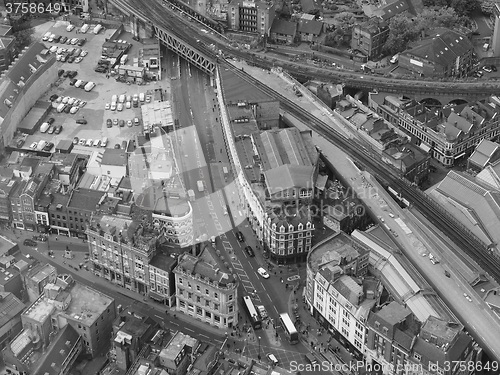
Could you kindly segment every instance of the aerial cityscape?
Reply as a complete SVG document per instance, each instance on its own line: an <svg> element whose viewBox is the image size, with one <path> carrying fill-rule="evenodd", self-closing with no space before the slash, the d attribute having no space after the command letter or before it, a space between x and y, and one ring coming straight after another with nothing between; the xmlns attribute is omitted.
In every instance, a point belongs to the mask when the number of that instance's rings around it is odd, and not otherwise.
<svg viewBox="0 0 500 375"><path fill-rule="evenodd" d="M500 59L500 1L483 0L3 0L0 12L0 375L500 375Z"/></svg>

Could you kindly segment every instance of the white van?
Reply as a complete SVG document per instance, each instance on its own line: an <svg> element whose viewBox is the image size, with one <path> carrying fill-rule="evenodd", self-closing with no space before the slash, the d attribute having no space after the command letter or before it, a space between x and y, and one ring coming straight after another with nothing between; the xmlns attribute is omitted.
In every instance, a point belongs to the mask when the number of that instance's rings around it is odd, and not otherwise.
<svg viewBox="0 0 500 375"><path fill-rule="evenodd" d="M108 139L109 138L106 137L102 138L101 143L101 147L106 147L108 143Z"/></svg>
<svg viewBox="0 0 500 375"><path fill-rule="evenodd" d="M43 133L47 132L47 131L50 126L48 122L44 122L40 127L40 132Z"/></svg>
<svg viewBox="0 0 500 375"><path fill-rule="evenodd" d="M128 55L126 54L122 56L120 61L121 65L125 65L125 64L128 60Z"/></svg>
<svg viewBox="0 0 500 375"><path fill-rule="evenodd" d="M118 98L118 96L116 95L112 95L111 101L112 103L116 103Z"/></svg>
<svg viewBox="0 0 500 375"><path fill-rule="evenodd" d="M85 85L84 90L88 92L92 90L96 85L94 82L89 82Z"/></svg>
<svg viewBox="0 0 500 375"><path fill-rule="evenodd" d="M57 108L57 112L60 113L63 111L66 105L67 104L61 103Z"/></svg>
<svg viewBox="0 0 500 375"><path fill-rule="evenodd" d="M39 141L39 142L37 146L37 150L43 150L43 148L47 145L47 141L43 140Z"/></svg>
<svg viewBox="0 0 500 375"><path fill-rule="evenodd" d="M119 96L119 103L123 103L125 102L126 96L123 94Z"/></svg>
<svg viewBox="0 0 500 375"><path fill-rule="evenodd" d="M74 25L70 24L66 27L66 31L69 32L71 32L75 27Z"/></svg>
<svg viewBox="0 0 500 375"><path fill-rule="evenodd" d="M74 87L79 88L83 82L82 80L77 80L75 83Z"/></svg>
<svg viewBox="0 0 500 375"><path fill-rule="evenodd" d="M267 357L270 362L275 366L279 363L275 355L271 353L267 354Z"/></svg>
<svg viewBox="0 0 500 375"><path fill-rule="evenodd" d="M484 52L488 51L490 45L488 44L490 43L485 43L483 46L483 51L486 51Z"/></svg>
<svg viewBox="0 0 500 375"><path fill-rule="evenodd" d="M396 64L397 63L399 58L399 54L397 54L393 56L392 57L390 60L391 65L392 64Z"/></svg>
<svg viewBox="0 0 500 375"><path fill-rule="evenodd" d="M43 41L47 41L52 34L49 30L48 32L45 33L42 38Z"/></svg>
<svg viewBox="0 0 500 375"><path fill-rule="evenodd" d="M139 100L142 102L146 101L145 100L145 94L141 92L139 95Z"/></svg>
<svg viewBox="0 0 500 375"><path fill-rule="evenodd" d="M83 33L85 33L89 30L90 26L87 24L85 24L81 27L80 31Z"/></svg>

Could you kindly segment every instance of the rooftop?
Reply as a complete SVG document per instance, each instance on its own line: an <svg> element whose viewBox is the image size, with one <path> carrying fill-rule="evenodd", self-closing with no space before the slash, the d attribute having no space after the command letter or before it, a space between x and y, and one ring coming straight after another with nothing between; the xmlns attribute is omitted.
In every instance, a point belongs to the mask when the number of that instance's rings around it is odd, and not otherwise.
<svg viewBox="0 0 500 375"><path fill-rule="evenodd" d="M173 265L177 263L177 257L168 255L163 253L158 253L149 261L149 265L164 271L170 271Z"/></svg>
<svg viewBox="0 0 500 375"><path fill-rule="evenodd" d="M170 101L153 101L152 103L146 104L141 105L141 110L142 118L144 126L153 126L170 127L174 126L174 122L172 112L172 107Z"/></svg>
<svg viewBox="0 0 500 375"><path fill-rule="evenodd" d="M271 33L277 33L277 34L293 36L296 34L297 26L298 25L294 22L287 21L283 19L277 18L275 18L272 25L271 29Z"/></svg>
<svg viewBox="0 0 500 375"><path fill-rule="evenodd" d="M20 315L23 310L24 310L25 306L15 295L9 292L0 292L0 329L6 325L10 320Z"/></svg>
<svg viewBox="0 0 500 375"><path fill-rule="evenodd" d="M242 80L233 72L228 69L220 69L220 73L225 102L227 103L234 102L232 103L242 102L253 103L274 101L274 99L270 97L256 87Z"/></svg>
<svg viewBox="0 0 500 375"><path fill-rule="evenodd" d="M194 348L198 340L188 335L181 332L176 332L176 333L168 344L165 348L161 350L160 354L160 358L162 358L165 360L173 362L184 348L186 346Z"/></svg>
<svg viewBox="0 0 500 375"><path fill-rule="evenodd" d="M91 211L95 211L98 205L104 197L104 192L88 189L80 188L78 189L72 190L69 201L66 207L70 208Z"/></svg>
<svg viewBox="0 0 500 375"><path fill-rule="evenodd" d="M37 283L42 281L46 279L51 275L55 275L53 280L49 280L50 282L54 282L57 274L57 269L56 271L55 267L50 264L38 264L38 265L32 268L28 274L28 278Z"/></svg>
<svg viewBox="0 0 500 375"><path fill-rule="evenodd" d="M492 161L492 157L497 154L500 149L500 144L494 142L487 139L483 139L477 146L473 153L469 158L469 161L473 163L482 169L488 165Z"/></svg>
<svg viewBox="0 0 500 375"><path fill-rule="evenodd" d="M126 166L127 164L127 155L125 151L121 149L106 148L103 153L101 163L102 165L121 166Z"/></svg>

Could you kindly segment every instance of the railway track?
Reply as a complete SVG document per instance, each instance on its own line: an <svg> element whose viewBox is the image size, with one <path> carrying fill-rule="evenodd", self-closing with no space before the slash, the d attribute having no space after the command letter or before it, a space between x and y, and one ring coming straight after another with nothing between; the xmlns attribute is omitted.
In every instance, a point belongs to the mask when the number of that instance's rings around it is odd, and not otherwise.
<svg viewBox="0 0 500 375"><path fill-rule="evenodd" d="M229 63L225 62L222 65L234 72L237 76L258 88L268 95L282 102L283 109L305 122L312 129L345 151L353 160L366 167L374 176L383 176L385 183L396 188L432 223L445 234L489 275L498 282L500 282L500 260L489 252L486 245L471 233L466 232L462 224L450 215L441 207L422 192L412 187L409 182L401 178L397 171L388 169L386 165L370 156L365 154L358 144L334 130L325 123L302 109L300 106Z"/></svg>

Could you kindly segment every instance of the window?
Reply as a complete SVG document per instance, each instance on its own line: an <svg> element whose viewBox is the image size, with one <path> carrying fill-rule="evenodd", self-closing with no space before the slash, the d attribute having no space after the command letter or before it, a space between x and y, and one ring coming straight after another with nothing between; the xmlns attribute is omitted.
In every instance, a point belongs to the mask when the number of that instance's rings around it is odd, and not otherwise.
<svg viewBox="0 0 500 375"><path fill-rule="evenodd" d="M421 359L421 355L416 352L415 351L413 356L415 360L416 359L418 361L422 360Z"/></svg>
<svg viewBox="0 0 500 375"><path fill-rule="evenodd" d="M228 301L232 301L233 299L233 295L229 295L228 297Z"/></svg>
<svg viewBox="0 0 500 375"><path fill-rule="evenodd" d="M201 290L200 286L198 285L197 284L196 288L199 293Z"/></svg>
<svg viewBox="0 0 500 375"><path fill-rule="evenodd" d="M193 293L192 292L188 292L188 299L192 299Z"/></svg>
<svg viewBox="0 0 500 375"><path fill-rule="evenodd" d="M208 295L209 295L209 290L207 289L205 289L205 294Z"/></svg>
<svg viewBox="0 0 500 375"><path fill-rule="evenodd" d="M219 297L217 292L214 292L214 298L218 298Z"/></svg>
<svg viewBox="0 0 500 375"><path fill-rule="evenodd" d="M179 278L178 280L179 284L183 284L183 282L182 278Z"/></svg>
<svg viewBox="0 0 500 375"><path fill-rule="evenodd" d="M196 310L197 315L198 315L202 316L203 314L203 312L201 308L199 307L197 307Z"/></svg>
<svg viewBox="0 0 500 375"><path fill-rule="evenodd" d="M214 310L218 311L219 309L219 304L214 304Z"/></svg>

